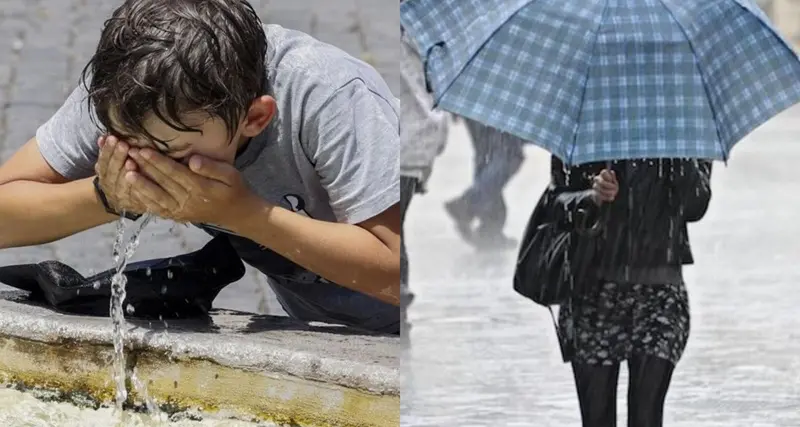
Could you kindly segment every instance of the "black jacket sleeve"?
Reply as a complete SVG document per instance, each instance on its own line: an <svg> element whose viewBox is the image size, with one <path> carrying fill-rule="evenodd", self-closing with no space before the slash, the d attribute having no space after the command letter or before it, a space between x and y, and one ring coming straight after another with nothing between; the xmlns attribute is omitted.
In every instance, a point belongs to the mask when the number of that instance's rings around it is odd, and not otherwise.
<svg viewBox="0 0 800 427"><path fill-rule="evenodd" d="M710 184L712 169L712 162L705 160L681 160L679 166L673 173L673 179L674 187L678 200L681 205L684 219L687 222L696 222L703 218L708 208L711 197L711 189Z"/></svg>

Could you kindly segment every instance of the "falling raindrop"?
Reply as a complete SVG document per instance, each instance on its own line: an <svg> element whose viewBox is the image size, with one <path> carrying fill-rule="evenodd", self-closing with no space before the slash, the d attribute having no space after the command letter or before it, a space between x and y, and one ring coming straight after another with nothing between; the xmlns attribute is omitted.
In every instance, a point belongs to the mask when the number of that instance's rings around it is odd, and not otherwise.
<svg viewBox="0 0 800 427"><path fill-rule="evenodd" d="M132 315L135 313L135 309L134 308L131 304L127 304L126 307L126 312L128 315Z"/></svg>
<svg viewBox="0 0 800 427"><path fill-rule="evenodd" d="M161 290L161 294L163 295L167 293L167 287L166 285L162 285Z"/></svg>
<svg viewBox="0 0 800 427"><path fill-rule="evenodd" d="M152 273L152 271L150 267L149 266L146 270L146 276L150 277Z"/></svg>
<svg viewBox="0 0 800 427"><path fill-rule="evenodd" d="M212 267L212 274L217 274L217 271L215 267Z"/></svg>
<svg viewBox="0 0 800 427"><path fill-rule="evenodd" d="M570 182L571 169L566 163L562 163L563 171L565 175L565 186L569 188ZM570 222L572 221L571 212L567 204L564 204L564 207L565 213L567 217L567 221Z"/></svg>
<svg viewBox="0 0 800 427"><path fill-rule="evenodd" d="M168 269L167 272L167 277L168 279L172 279L173 278L173 274L171 270Z"/></svg>

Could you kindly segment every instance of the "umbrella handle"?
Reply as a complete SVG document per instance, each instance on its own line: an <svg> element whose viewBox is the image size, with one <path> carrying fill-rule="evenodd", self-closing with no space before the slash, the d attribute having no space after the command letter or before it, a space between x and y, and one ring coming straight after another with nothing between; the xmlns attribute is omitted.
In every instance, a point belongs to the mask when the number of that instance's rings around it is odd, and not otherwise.
<svg viewBox="0 0 800 427"><path fill-rule="evenodd" d="M585 215L582 216L582 220L578 228L579 232L584 235L592 237L595 237L600 234L603 230L610 207L608 203L603 203L599 208L600 211L597 220L588 229L586 223L587 219ZM606 169L611 170L612 166L612 161L606 161Z"/></svg>

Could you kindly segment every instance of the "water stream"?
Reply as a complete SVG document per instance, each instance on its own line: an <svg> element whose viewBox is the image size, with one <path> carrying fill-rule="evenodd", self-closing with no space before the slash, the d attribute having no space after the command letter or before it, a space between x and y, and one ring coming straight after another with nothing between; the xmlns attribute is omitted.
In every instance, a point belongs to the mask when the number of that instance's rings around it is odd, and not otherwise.
<svg viewBox="0 0 800 427"><path fill-rule="evenodd" d="M123 245L125 241L125 224L122 218L118 221L113 251L113 258L116 265L116 272L112 279L111 287L112 291L110 310L113 328L114 341L113 378L116 387L115 402L117 412L122 413L123 405L127 398L126 381L127 377L124 353L125 331L125 318L124 303L126 296L126 290L127 278L123 272L139 244L139 236L153 217L147 213L134 227L133 231L127 242ZM160 412L157 405L150 399L143 382L132 376L131 383L145 399L148 410L152 416L160 417Z"/></svg>
<svg viewBox="0 0 800 427"><path fill-rule="evenodd" d="M220 418L213 415L191 416L184 414L169 415L161 411L155 401L149 396L146 386L146 379L140 378L135 369L128 373L124 350L126 324L125 313L133 314L130 306L125 304L127 279L123 272L137 249L142 231L152 220L152 215L146 215L127 228L125 220L121 219L117 222L115 239L112 252L115 265L116 274L112 277L110 311L114 336L114 353L112 378L115 388L115 405L111 407L89 408L55 400L44 392L21 392L11 388L4 388L0 383L0 426L19 427L223 427L276 426L271 423L259 423ZM129 378L131 386L144 401L146 413L122 410L128 396L126 384ZM129 238L125 238L126 229L132 230Z"/></svg>

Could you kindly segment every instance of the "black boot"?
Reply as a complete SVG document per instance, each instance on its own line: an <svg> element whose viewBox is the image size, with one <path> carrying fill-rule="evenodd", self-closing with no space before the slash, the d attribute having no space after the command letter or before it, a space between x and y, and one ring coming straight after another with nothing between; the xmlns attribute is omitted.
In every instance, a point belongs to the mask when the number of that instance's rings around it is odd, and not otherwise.
<svg viewBox="0 0 800 427"><path fill-rule="evenodd" d="M667 360L649 356L634 356L628 361L629 370L628 411L628 427L662 427L664 403L674 369L673 363Z"/></svg>
<svg viewBox="0 0 800 427"><path fill-rule="evenodd" d="M616 427L617 384L619 373L619 364L609 366L577 364L572 364L579 401L583 427Z"/></svg>

